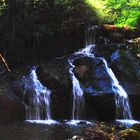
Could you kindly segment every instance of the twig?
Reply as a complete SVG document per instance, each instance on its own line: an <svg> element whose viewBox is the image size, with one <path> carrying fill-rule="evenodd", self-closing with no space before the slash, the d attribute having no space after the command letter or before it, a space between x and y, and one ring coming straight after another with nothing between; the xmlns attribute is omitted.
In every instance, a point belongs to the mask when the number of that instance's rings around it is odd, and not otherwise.
<svg viewBox="0 0 140 140"><path fill-rule="evenodd" d="M10 69L3 56L0 54L0 56L6 67L9 72L11 72L11 70Z"/></svg>

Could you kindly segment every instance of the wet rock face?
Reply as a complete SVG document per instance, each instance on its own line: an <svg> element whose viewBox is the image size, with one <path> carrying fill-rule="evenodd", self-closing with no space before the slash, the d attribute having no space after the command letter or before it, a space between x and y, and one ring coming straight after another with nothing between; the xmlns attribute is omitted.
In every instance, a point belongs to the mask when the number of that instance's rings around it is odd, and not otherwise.
<svg viewBox="0 0 140 140"><path fill-rule="evenodd" d="M74 70L75 75L80 81L84 81L83 82L92 77L94 69L95 69L95 64L93 63L95 63L93 59L87 57L83 57L81 58L75 59L74 62L75 67Z"/></svg>
<svg viewBox="0 0 140 140"><path fill-rule="evenodd" d="M110 78L105 68L102 60L98 58L93 59L95 58L84 57L80 57L80 58L75 59L74 64L75 66L74 71L75 75L77 78L81 83L83 89L85 93L89 93L95 95L99 95L101 93L110 93L114 92L112 91Z"/></svg>
<svg viewBox="0 0 140 140"><path fill-rule="evenodd" d="M110 94L106 93L97 95L91 94L87 93L86 95L85 93L85 98L86 114L86 118L90 120L95 119L97 119L101 121L105 121L114 120L115 118L116 110L114 96L113 92L112 94Z"/></svg>
<svg viewBox="0 0 140 140"><path fill-rule="evenodd" d="M123 50L119 51L119 58L114 62L113 61L112 66L115 66L114 67L114 71L118 74L119 78L124 78L124 80L129 81L137 81L137 83L140 79L139 70L140 72L140 65L139 60L135 57L131 51L127 50ZM117 72L115 71L119 71L119 73ZM115 64L114 65L113 64L114 63ZM119 74L120 72L120 76Z"/></svg>
<svg viewBox="0 0 140 140"><path fill-rule="evenodd" d="M21 121L26 119L26 112L24 104L20 102L15 101L7 97L4 97L0 96L0 123L10 122L17 121Z"/></svg>
<svg viewBox="0 0 140 140"><path fill-rule="evenodd" d="M140 120L140 114L139 116L140 112L140 96L139 91L135 94L133 94L129 95L129 96L131 107L132 112L133 116L136 120Z"/></svg>
<svg viewBox="0 0 140 140"><path fill-rule="evenodd" d="M44 65L39 66L37 69L37 73L38 77L42 84L47 86L49 88L54 90L55 89L61 88L60 89L63 87L64 88L70 88L71 86L71 81L69 76L68 63L66 59L56 59L54 60L49 62Z"/></svg>
<svg viewBox="0 0 140 140"><path fill-rule="evenodd" d="M115 119L115 107L114 94L112 90L110 78L106 70L102 60L98 58L93 59L93 58L86 57L82 55L83 56L71 56L75 58L73 63L75 67L73 71L75 75L80 82L82 88L85 94L85 102L86 110L85 114L87 119L110 120ZM69 72L70 65L68 63L68 58L59 58L49 61L45 62L41 64L37 67L37 75L40 82L49 89L51 90L51 108L52 118L60 120L67 119L71 119L72 101L72 83L71 78ZM107 58L109 65L113 70L118 79L123 86L126 90L129 95L130 99L131 106L134 118L139 119L140 109L140 105L139 101L140 97L139 91L140 91L138 71L139 69L139 63L138 58L132 55L134 53L131 53L125 49L119 49L119 56L115 57L112 62L110 55L115 49L105 47L106 52L103 56ZM5 97L6 94L6 99L5 103L2 101L0 106L0 107L5 106L4 108L10 112L11 118L19 120L25 118L25 106L20 102L24 101L25 104L28 105L30 104L30 99L34 94L34 90L27 91L25 95L24 94L23 87L18 86L21 76L16 76L15 77L13 73L9 74L12 76L6 75L6 77L4 72L0 78L0 94ZM16 86L13 86L13 81L16 80L18 81ZM5 70L2 63L1 67L3 72ZM24 75L21 71L19 75ZM10 77L14 77L15 80L11 79ZM29 70L27 75L31 74ZM9 110L9 106L13 107ZM5 117L7 115L9 113L5 113ZM21 113L21 116L16 114ZM11 115L15 115L14 117ZM1 100L3 99L0 97Z"/></svg>
<svg viewBox="0 0 140 140"><path fill-rule="evenodd" d="M11 73L7 71L6 67L5 66L1 60L0 61L0 123L10 122L24 120L26 119L26 113L25 106L19 99L14 92L12 88L12 84L13 80L12 78L14 74L11 71ZM21 92L20 94L22 94Z"/></svg>
<svg viewBox="0 0 140 140"><path fill-rule="evenodd" d="M129 39L138 37L140 34L139 30L137 28L131 29L131 28L127 26L121 27L117 27L116 25L112 25L104 24L101 29L102 29L102 30L101 34L105 37L108 38L110 43L120 43L125 41L125 39Z"/></svg>
<svg viewBox="0 0 140 140"><path fill-rule="evenodd" d="M74 72L76 76L81 83L84 91L86 93L85 98L86 109L85 118L88 119L92 119L96 118L102 120L113 120L115 117L115 106L114 99L111 88L109 78L104 68L103 63L101 60L94 60L93 58L85 57L77 57L74 61L73 63L75 66ZM70 78L68 61L64 58L60 59L56 59L52 61L46 62L46 63L39 66L38 65L37 72L38 78L42 84L51 90L51 106L52 118L55 119L71 119L72 105L72 82ZM31 91L27 93L26 98L26 104L29 104L29 99L32 94L30 94L34 91Z"/></svg>
<svg viewBox="0 0 140 140"><path fill-rule="evenodd" d="M38 67L37 70L38 79L39 79L41 83L49 89L51 90L51 106L52 118L55 119L60 119L58 120L65 119L69 119L71 118L71 114L72 92L72 84L69 73L68 64L67 59L56 59L54 60L49 62L44 65Z"/></svg>
<svg viewBox="0 0 140 140"><path fill-rule="evenodd" d="M82 131L83 139L87 139L92 140L90 139L95 140L114 140L114 137L110 135L109 134L106 130L97 125L98 126L96 126L92 128L93 127L89 128L91 127L84 128L86 129Z"/></svg>

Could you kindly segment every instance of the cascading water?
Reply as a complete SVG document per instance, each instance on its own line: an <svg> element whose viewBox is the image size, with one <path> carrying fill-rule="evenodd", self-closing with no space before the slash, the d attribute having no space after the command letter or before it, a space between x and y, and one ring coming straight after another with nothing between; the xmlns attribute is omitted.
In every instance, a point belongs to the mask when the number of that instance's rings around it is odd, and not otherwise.
<svg viewBox="0 0 140 140"><path fill-rule="evenodd" d="M127 94L121 85L119 85L119 82L115 76L112 70L108 67L107 62L105 59L101 58L103 61L105 68L109 75L111 80L112 88L115 93L115 97L116 109L116 118L119 119L119 118L126 119L132 119L131 111L130 109L128 96Z"/></svg>
<svg viewBox="0 0 140 140"><path fill-rule="evenodd" d="M31 71L30 76L27 78L28 77L24 77L22 80L22 82L26 91L31 91L31 95L29 95L30 97L29 105L27 107L27 119L30 120L42 120L40 119L47 120L51 120L50 105L50 95L51 91L47 89L47 88L42 85L38 79L36 72L36 67L34 67Z"/></svg>
<svg viewBox="0 0 140 140"><path fill-rule="evenodd" d="M131 111L130 109L128 96L124 89L123 89L121 85L119 85L119 83L112 70L108 67L107 62L104 58L96 57L98 59L102 60L105 68L107 72L110 77L111 81L112 89L115 93L116 112L116 119L132 119ZM84 49L80 50L75 54L82 54L90 57L95 58L94 54L92 54L92 52L96 46L95 43L95 30L96 26L94 27L95 26L88 28L86 32L86 47Z"/></svg>
<svg viewBox="0 0 140 140"><path fill-rule="evenodd" d="M70 75L72 80L73 90L73 98L72 115L72 120L80 120L84 118L84 110L85 106L84 101L84 94L82 88L81 89L80 84L73 71L75 67L73 64L74 59L70 59L69 62L69 63L71 67L69 70ZM80 54L82 54L94 57L94 55L90 53L89 55L89 52L96 46L91 44L93 43L91 42L94 42L95 45L95 31L96 26L94 27L95 26L88 28L86 32L86 46L89 46L87 47L86 48L79 51L75 53L75 55ZM94 32L90 32L93 31L94 31ZM74 123L76 122L71 122Z"/></svg>
<svg viewBox="0 0 140 140"><path fill-rule="evenodd" d="M98 28L98 26L92 26L88 27L85 34L86 34L85 38L86 36L86 47L91 45L96 44L96 36L95 38L96 34L96 28Z"/></svg>
<svg viewBox="0 0 140 140"><path fill-rule="evenodd" d="M71 67L69 70L70 75L72 80L73 90L73 100L72 115L72 120L78 120L83 119L84 111L84 100L83 91L80 86L80 84L78 80L75 76L74 72L73 71L75 66L73 64L72 60L69 60L69 63Z"/></svg>

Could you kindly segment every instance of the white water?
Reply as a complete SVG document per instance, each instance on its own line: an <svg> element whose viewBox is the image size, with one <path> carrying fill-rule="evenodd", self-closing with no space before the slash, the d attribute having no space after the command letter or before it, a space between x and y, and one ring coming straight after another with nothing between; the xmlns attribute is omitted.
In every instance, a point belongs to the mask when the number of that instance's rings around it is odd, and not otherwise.
<svg viewBox="0 0 140 140"><path fill-rule="evenodd" d="M26 122L38 124L48 124L46 125L58 124L58 122L53 120L27 120Z"/></svg>
<svg viewBox="0 0 140 140"><path fill-rule="evenodd" d="M70 75L72 80L73 90L73 99L72 114L72 122L76 123L75 122L76 119L77 121L83 119L84 115L85 104L84 101L84 96L82 88L81 89L80 84L73 71L75 67L73 64L73 61L75 60L69 60L69 63L71 67L69 70ZM89 57L89 52L93 51L91 50L96 46L91 44L93 43L91 42L94 42L95 45L95 31L94 28L96 27L91 27L87 29L86 34L86 46L88 46L88 49L87 47L77 52L75 52L75 55L80 54L88 55ZM94 55L90 53L90 56L93 57L94 57ZM90 32L92 29L94 32Z"/></svg>
<svg viewBox="0 0 140 140"><path fill-rule="evenodd" d="M85 120L71 120L67 122L67 124L72 125L78 126L76 125L80 124L91 124L93 123Z"/></svg>
<svg viewBox="0 0 140 140"><path fill-rule="evenodd" d="M140 122L139 121L126 119L127 120L124 119L122 120L116 120L116 122L118 122L124 125L128 128L133 126L135 124L140 124Z"/></svg>
<svg viewBox="0 0 140 140"><path fill-rule="evenodd" d="M115 93L116 112L116 119L133 119L132 116L130 108L129 103L128 95L127 94L123 88L119 83L119 82L115 76L115 75L111 69L110 67L109 69L107 62L104 58L96 57L97 58L102 60L104 64L105 69L110 77L112 88ZM74 54L82 54L90 57L95 58L94 54L92 54L94 50L95 46L96 48L95 41L95 28L97 28L93 26L93 27L88 28L86 32L86 47L84 49L80 50Z"/></svg>
<svg viewBox="0 0 140 140"><path fill-rule="evenodd" d="M70 66L71 64L71 68L69 70L70 75L72 80L73 92L73 99L72 114L72 120L78 120L83 118L84 114L84 100L83 91L80 86L80 84L78 80L75 76L73 71L75 66L74 66L72 61L70 59L69 62Z"/></svg>
<svg viewBox="0 0 140 140"><path fill-rule="evenodd" d="M36 67L34 67L31 71L28 81L26 78L26 82L24 79L24 85L25 89L30 91L32 92L28 94L32 94L30 98L30 105L27 106L27 113L28 111L27 119L30 120L39 120L43 119L47 120L51 120L50 105L50 97L51 91L47 89L47 88L42 85L38 79L36 72Z"/></svg>
<svg viewBox="0 0 140 140"><path fill-rule="evenodd" d="M132 119L131 111L130 109L128 96L126 92L123 88L119 83L119 82L115 76L112 70L110 70L112 69L108 67L107 62L105 59L101 58L103 61L105 68L109 75L110 76L112 88L115 93L115 97L116 109L116 118L128 119Z"/></svg>

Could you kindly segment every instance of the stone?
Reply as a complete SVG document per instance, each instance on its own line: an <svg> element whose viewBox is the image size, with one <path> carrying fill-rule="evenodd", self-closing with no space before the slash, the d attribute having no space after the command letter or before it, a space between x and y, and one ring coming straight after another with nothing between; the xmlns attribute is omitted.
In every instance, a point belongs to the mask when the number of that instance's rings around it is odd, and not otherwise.
<svg viewBox="0 0 140 140"><path fill-rule="evenodd" d="M11 99L7 97L4 97L0 96L0 123L5 123L18 121L22 121L26 119L26 112L25 105L22 103Z"/></svg>
<svg viewBox="0 0 140 140"><path fill-rule="evenodd" d="M138 131L131 129L126 129L124 130L123 130L117 133L117 138L118 136L119 140L123 140L121 139L126 140L140 140L140 133Z"/></svg>
<svg viewBox="0 0 140 140"><path fill-rule="evenodd" d="M94 72L94 64L93 60L88 58L89 57L85 58L87 57L83 58L80 58L75 60L74 63L75 67L74 70L75 76L80 80L78 81L83 82L91 78Z"/></svg>
<svg viewBox="0 0 140 140"><path fill-rule="evenodd" d="M55 119L61 120L66 119L70 119L71 115L72 91L72 84L69 73L68 64L67 59L61 59L57 58L59 59L55 59L51 61L50 61L44 65L38 67L37 72L38 78L43 85L47 87L47 88L51 90L51 106L52 118Z"/></svg>
<svg viewBox="0 0 140 140"><path fill-rule="evenodd" d="M13 80L11 77L12 77L13 73L9 71L7 66L6 68L6 65L3 60L0 59L0 123L5 123L17 121L22 121L26 119L26 111L24 103L20 100L19 99L14 92L12 88ZM23 94L22 91L21 94Z"/></svg>
<svg viewBox="0 0 140 140"><path fill-rule="evenodd" d="M115 119L116 109L114 97L114 96L113 92L112 94L104 94L106 93L98 95L85 94L85 101L86 115L86 119L91 120L96 119L102 121L106 121L113 120Z"/></svg>
<svg viewBox="0 0 140 140"><path fill-rule="evenodd" d="M87 127L83 130L82 134L84 139L87 140L85 139L90 140L114 140L114 137L110 135L109 134L107 131L100 126L97 126L93 127Z"/></svg>

